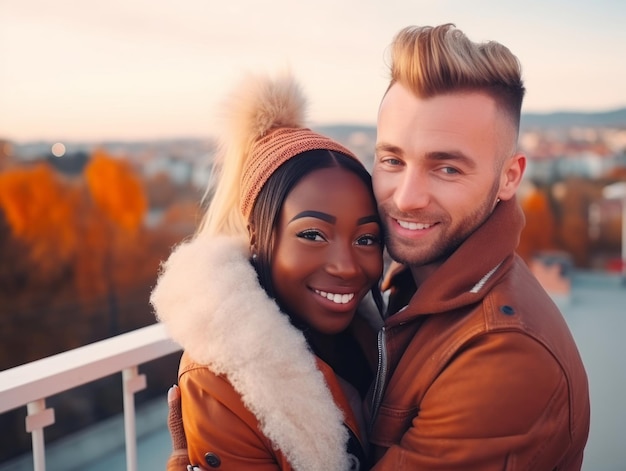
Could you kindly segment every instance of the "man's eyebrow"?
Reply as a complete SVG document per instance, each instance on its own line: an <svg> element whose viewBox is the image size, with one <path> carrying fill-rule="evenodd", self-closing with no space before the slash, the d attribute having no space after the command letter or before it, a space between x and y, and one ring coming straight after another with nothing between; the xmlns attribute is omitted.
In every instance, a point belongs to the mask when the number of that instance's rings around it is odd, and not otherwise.
<svg viewBox="0 0 626 471"><path fill-rule="evenodd" d="M426 157L431 160L438 161L454 161L459 162L464 165L471 168L476 168L476 163L474 159L472 159L463 153L458 151L438 151L436 152L430 152L426 154Z"/></svg>
<svg viewBox="0 0 626 471"><path fill-rule="evenodd" d="M383 152L387 152L398 155L403 155L403 150L399 147L388 143L382 142L381 143L377 143L375 147L375 153Z"/></svg>
<svg viewBox="0 0 626 471"><path fill-rule="evenodd" d="M319 211L307 210L308 211L303 211L294 216L289 222L302 218L307 217L312 217L317 218L332 224L336 224L336 217Z"/></svg>

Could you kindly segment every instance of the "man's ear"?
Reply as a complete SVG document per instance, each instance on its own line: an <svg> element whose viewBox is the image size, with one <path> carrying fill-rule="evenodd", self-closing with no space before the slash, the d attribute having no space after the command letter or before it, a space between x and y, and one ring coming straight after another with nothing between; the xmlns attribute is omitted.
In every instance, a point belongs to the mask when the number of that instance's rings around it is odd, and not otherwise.
<svg viewBox="0 0 626 471"><path fill-rule="evenodd" d="M500 177L500 189L498 193L498 198L505 201L511 199L515 194L522 180L526 166L526 157L524 154L518 153L509 158L502 170Z"/></svg>

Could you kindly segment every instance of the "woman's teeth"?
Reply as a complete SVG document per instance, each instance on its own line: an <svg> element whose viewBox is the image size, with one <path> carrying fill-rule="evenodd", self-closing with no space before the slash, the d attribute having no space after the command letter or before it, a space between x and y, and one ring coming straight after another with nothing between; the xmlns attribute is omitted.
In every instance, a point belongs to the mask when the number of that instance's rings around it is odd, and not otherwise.
<svg viewBox="0 0 626 471"><path fill-rule="evenodd" d="M315 290L316 293L325 298L335 303L340 304L345 304L349 302L353 299L355 295L354 293L346 294L342 294L330 293L323 291Z"/></svg>

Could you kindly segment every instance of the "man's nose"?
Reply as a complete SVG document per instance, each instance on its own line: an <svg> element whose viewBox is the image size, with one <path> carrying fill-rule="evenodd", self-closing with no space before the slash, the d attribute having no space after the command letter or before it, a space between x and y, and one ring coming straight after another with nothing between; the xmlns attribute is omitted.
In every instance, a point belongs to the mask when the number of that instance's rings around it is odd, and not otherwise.
<svg viewBox="0 0 626 471"><path fill-rule="evenodd" d="M429 201L428 182L427 176L421 171L415 169L404 173L395 190L393 199L396 206L400 211L409 212L416 209L420 209L426 207Z"/></svg>

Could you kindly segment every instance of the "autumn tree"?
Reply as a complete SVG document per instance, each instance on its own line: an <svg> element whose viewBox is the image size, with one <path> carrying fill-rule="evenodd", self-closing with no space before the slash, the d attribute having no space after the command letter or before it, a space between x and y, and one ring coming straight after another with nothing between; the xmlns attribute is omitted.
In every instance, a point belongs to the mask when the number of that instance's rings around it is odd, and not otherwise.
<svg viewBox="0 0 626 471"><path fill-rule="evenodd" d="M560 184L561 188L558 199L560 210L560 221L558 233L558 239L560 247L572 255L576 267L583 268L588 268L591 257L591 241L589 231L589 210L591 203L601 198L601 189L595 186L593 182L580 178L570 178Z"/></svg>
<svg viewBox="0 0 626 471"><path fill-rule="evenodd" d="M626 183L626 167L624 166L618 166L609 171L607 175L607 179L615 181L625 181Z"/></svg>
<svg viewBox="0 0 626 471"><path fill-rule="evenodd" d="M55 172L48 164L42 163L33 166L17 167L0 174L0 209L6 230L1 247L3 269L0 273L0 313L3 321L0 354L5 367L40 358L63 350L63 337L79 342L87 340L78 336L74 328L76 324L67 313L67 299L73 304L74 283L73 262L80 236L77 230L78 207L82 205L79 186ZM52 338L53 324L58 327Z"/></svg>
<svg viewBox="0 0 626 471"><path fill-rule="evenodd" d="M142 223L147 209L147 199L141 182L127 161L111 157L104 149L98 149L93 152L91 160L84 170L88 188L96 205L108 219L130 233L134 233Z"/></svg>
<svg viewBox="0 0 626 471"><path fill-rule="evenodd" d="M112 286L123 286L126 291L146 283L149 275L143 271L152 268L152 279L156 276L158 261L150 261L159 254L148 254L150 245L139 239L147 205L140 179L129 164L98 151L85 170L84 177L65 177L46 163L16 168L0 173L0 208L3 224L2 248L3 268L0 272L0 302L7 310L6 315L35 315L45 306L50 321L58 315L63 317L72 312L76 313L81 302L84 311L80 321L84 324L84 332L76 333L77 323L63 330L73 347L91 339L91 331L97 327L96 321L101 304L111 303Z"/></svg>
<svg viewBox="0 0 626 471"><path fill-rule="evenodd" d="M184 221L193 216L175 218L166 229L158 226L149 231L144 225L147 203L141 179L129 163L98 149L80 174L69 177L57 171L47 163L27 164L0 172L0 369L8 368L86 344L120 332L134 329L156 322L148 298L157 276L159 262L166 258L172 246L184 236L180 231L190 230ZM145 365L159 370L151 377L165 388L174 379L177 358L168 367ZM81 408L75 414L83 418L89 401L80 401ZM93 401L93 410L101 411L102 401Z"/></svg>
<svg viewBox="0 0 626 471"><path fill-rule="evenodd" d="M98 149L80 174L69 177L58 172L47 163L17 167L0 173L0 316L2 334L0 355L5 345L9 351L18 351L11 340L22 338L20 326L31 325L27 331L29 347L27 361L155 322L148 300L149 292L156 279L159 265L175 243L193 229L182 218L166 228L156 227L149 230L144 226L147 204L143 181L130 163ZM32 319L38 319L37 328L32 327ZM49 345L54 337L55 347Z"/></svg>
<svg viewBox="0 0 626 471"><path fill-rule="evenodd" d="M37 269L31 275L40 279L49 279L57 276L66 269L77 242L76 223L76 209L79 203L79 192L73 187L65 182L46 164L40 164L29 168L16 168L0 174L0 207L14 237L26 243L28 250L27 257Z"/></svg>
<svg viewBox="0 0 626 471"><path fill-rule="evenodd" d="M530 261L535 253L546 250L551 250L555 248L555 234L556 228L555 219L551 208L549 199L544 190L537 188L533 188L526 196L521 203L526 219L526 224L521 234L518 248L518 252L526 261Z"/></svg>
<svg viewBox="0 0 626 471"><path fill-rule="evenodd" d="M128 280L119 280L120 276L129 271L127 266L120 270L120 264L127 259L129 254L142 249L142 244L136 240L140 235L138 230L142 227L147 207L147 199L141 181L127 161L110 155L103 149L96 149L84 171L85 179L88 191L94 204L95 213L93 223L89 225L86 235L88 241L99 246L98 253L100 257L81 269L99 271L109 309L110 327L110 336L118 332L118 310L119 287L126 285ZM88 284L90 279L86 278Z"/></svg>

